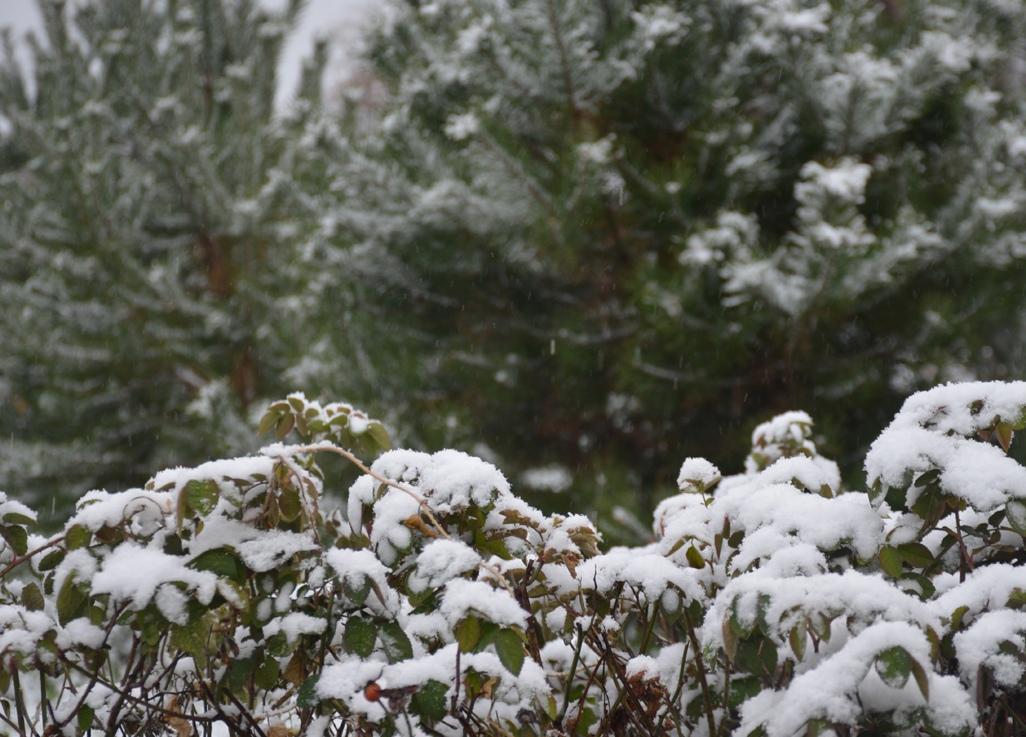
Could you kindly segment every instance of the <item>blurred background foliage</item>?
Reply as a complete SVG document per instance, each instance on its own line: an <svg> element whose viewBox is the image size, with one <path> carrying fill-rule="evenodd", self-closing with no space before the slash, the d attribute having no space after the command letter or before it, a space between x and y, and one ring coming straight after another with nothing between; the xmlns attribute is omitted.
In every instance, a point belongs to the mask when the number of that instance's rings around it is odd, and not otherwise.
<svg viewBox="0 0 1026 737"><path fill-rule="evenodd" d="M0 328L0 487L32 504L67 504L88 487L140 484L157 468L251 450L259 444L252 427L268 402L293 391L351 402L387 420L395 446L461 448L497 463L524 497L543 508L595 515L611 541L635 537L686 456L705 456L728 471L740 468L755 424L789 408L813 414L821 451L839 461L849 483L860 484L862 454L908 393L948 380L1022 378L1026 272L1026 12L1008 0L872 0L849 2L710 0L387 0L367 34L351 83L321 99L325 46L315 47L296 97L275 111L275 63L302 3L274 13L246 0L88 0L73 7L41 0L46 32L32 47L32 68L18 68L8 38L0 78Z"/></svg>

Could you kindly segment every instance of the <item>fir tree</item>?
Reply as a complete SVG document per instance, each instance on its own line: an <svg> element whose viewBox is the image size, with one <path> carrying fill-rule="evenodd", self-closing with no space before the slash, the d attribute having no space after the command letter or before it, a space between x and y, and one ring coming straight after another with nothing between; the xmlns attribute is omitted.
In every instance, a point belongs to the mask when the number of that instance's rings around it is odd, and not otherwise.
<svg viewBox="0 0 1026 737"><path fill-rule="evenodd" d="M294 1L278 16L247 0L195 0L161 3L138 0L107 0L67 6L57 0L40 3L45 25L43 38L31 41L32 69L19 69L8 34L0 79L0 112L9 124L0 160L0 426L7 429L0 465L0 486L28 499L75 493L106 484L138 483L155 463L186 463L253 444L238 433L254 400L274 391L293 348L288 305L277 298L300 291L289 268L303 235L291 179L296 167L290 133L318 104L316 94L298 102L292 119L275 120L276 65L282 44L301 7Z"/></svg>
<svg viewBox="0 0 1026 737"><path fill-rule="evenodd" d="M1022 342L1017 295L1023 282L1024 60L1026 18L1016 4L997 2L773 2L521 0L508 3L395 0L367 46L371 69L388 91L388 104L356 145L338 145L326 172L338 197L329 246L347 287L331 306L337 344L359 369L320 376L323 384L356 401L404 413L396 428L409 440L431 446L479 441L493 450L520 487L564 483L571 473L585 498L630 487L647 507L682 453L737 463L752 423L794 406L814 412L827 436L847 439L836 455L852 459L908 391L951 378L1014 375Z"/></svg>

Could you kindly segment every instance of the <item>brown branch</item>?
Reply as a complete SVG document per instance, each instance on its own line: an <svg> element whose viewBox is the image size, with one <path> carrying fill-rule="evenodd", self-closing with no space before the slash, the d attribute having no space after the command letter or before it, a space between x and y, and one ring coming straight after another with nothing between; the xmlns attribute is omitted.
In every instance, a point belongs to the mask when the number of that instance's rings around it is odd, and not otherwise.
<svg viewBox="0 0 1026 737"><path fill-rule="evenodd" d="M9 565L2 571L0 571L0 579L4 578L14 569L23 563L29 560L41 552L58 544L64 541L66 536L63 535L48 542L42 546L32 551L26 552L22 557L15 557Z"/></svg>

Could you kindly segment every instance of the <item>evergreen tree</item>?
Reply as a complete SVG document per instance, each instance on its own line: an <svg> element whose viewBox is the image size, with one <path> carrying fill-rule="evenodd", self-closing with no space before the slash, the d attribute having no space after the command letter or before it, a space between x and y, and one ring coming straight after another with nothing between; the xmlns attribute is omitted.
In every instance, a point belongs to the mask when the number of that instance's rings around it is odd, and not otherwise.
<svg viewBox="0 0 1026 737"><path fill-rule="evenodd" d="M0 156L0 423L4 430L0 486L29 500L76 493L105 484L140 483L155 464L188 463L249 446L248 414L255 399L278 391L281 373L294 352L289 303L280 298L300 291L290 267L304 238L291 176L296 168L291 132L317 107L317 64L310 67L292 118L275 119L276 65L283 41L301 9L298 0L276 15L250 0L106 0L67 7L60 0L42 0L44 35L31 43L32 69L19 69L8 33L0 78L0 112L8 124Z"/></svg>
<svg viewBox="0 0 1026 737"><path fill-rule="evenodd" d="M353 370L306 376L353 401L398 412L402 440L433 447L479 441L493 450L520 490L567 483L589 500L631 488L647 507L682 455L703 455L726 465L739 462L751 425L782 409L803 408L815 414L846 470L907 392L951 378L1015 376L1021 355L1026 137L1026 17L1018 3L904 0L885 2L562 0L391 1L368 43L369 66L389 95L385 108L354 144L340 138L323 171L337 199L324 258L336 260L345 295L329 304L335 339Z"/></svg>

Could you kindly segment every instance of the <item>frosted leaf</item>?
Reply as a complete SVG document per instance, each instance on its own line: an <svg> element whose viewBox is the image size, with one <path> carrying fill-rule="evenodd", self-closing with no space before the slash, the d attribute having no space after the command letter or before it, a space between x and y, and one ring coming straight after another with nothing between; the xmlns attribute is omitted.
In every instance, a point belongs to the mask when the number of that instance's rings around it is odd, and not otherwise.
<svg viewBox="0 0 1026 737"><path fill-rule="evenodd" d="M840 490L841 482L840 470L836 463L820 456L811 457L803 456L780 458L759 473L757 482L768 486L778 483L789 483L814 493L819 493L832 497Z"/></svg>
<svg viewBox="0 0 1026 737"><path fill-rule="evenodd" d="M1019 591L1026 591L1026 572L1023 568L1003 563L996 563L972 570L963 582L959 582L958 573L935 577L937 593L933 601L934 608L940 615L950 617L958 608L967 607L962 621L970 622L978 615L993 607L1004 607L1013 593Z"/></svg>
<svg viewBox="0 0 1026 737"><path fill-rule="evenodd" d="M765 468L780 458L800 455L815 456L816 450L814 443L809 439L813 423L811 418L807 413L800 411L789 411L776 416L769 421L758 425L752 433L752 451L745 463L746 471L752 473Z"/></svg>
<svg viewBox="0 0 1026 737"><path fill-rule="evenodd" d="M188 624L188 596L174 585L164 584L157 589L154 600L160 613L170 622L180 625Z"/></svg>
<svg viewBox="0 0 1026 737"><path fill-rule="evenodd" d="M14 499L9 498L6 493L0 491L0 521L6 515L11 514L15 514L23 516L35 522L37 518L36 513L26 505Z"/></svg>
<svg viewBox="0 0 1026 737"><path fill-rule="evenodd" d="M635 679L648 680L660 678L660 670L657 662L652 656L640 655L630 659L626 664L625 671L628 680Z"/></svg>
<svg viewBox="0 0 1026 737"><path fill-rule="evenodd" d="M843 494L832 499L802 492L790 484L763 486L756 482L718 495L712 513L721 519L725 515L731 520L733 528L751 531L767 527L828 552L848 544L861 560L868 560L876 554L883 541L883 523L864 494Z"/></svg>
<svg viewBox="0 0 1026 737"><path fill-rule="evenodd" d="M67 523L66 528L79 525L95 533L105 526L114 528L129 520L132 532L145 535L151 534L164 525L166 518L173 513L177 499L177 491L156 491L137 489L127 491L113 494L103 491L91 491L81 497L77 504L78 510Z"/></svg>
<svg viewBox="0 0 1026 737"><path fill-rule="evenodd" d="M318 550L319 546L309 533L296 533L283 530L262 530L251 525L219 515L213 515L206 520L202 529L189 544L189 552L193 558L206 551L221 548L230 548L239 553L246 565L254 571L263 572L278 567L295 555Z"/></svg>
<svg viewBox="0 0 1026 737"><path fill-rule="evenodd" d="M474 615L503 626L515 625L522 627L526 625L526 613L506 589L498 589L484 582L461 579L453 579L447 584L440 608L441 613L445 616L451 627L455 627L458 623L469 615Z"/></svg>
<svg viewBox="0 0 1026 737"><path fill-rule="evenodd" d="M318 635L325 631L327 624L326 620L303 613L294 612L277 619L271 620L264 628L264 635L269 638L280 632L284 633L289 644L293 644L303 635Z"/></svg>
<svg viewBox="0 0 1026 737"><path fill-rule="evenodd" d="M658 601L666 590L671 586L679 590L690 601L703 600L705 596L701 581L705 574L695 569L682 567L662 555L633 549L617 548L608 553L586 561L578 567L578 578L582 589L607 594L618 584L626 583L644 595L648 601Z"/></svg>
<svg viewBox="0 0 1026 737"><path fill-rule="evenodd" d="M186 566L187 559L179 556L166 555L163 551L144 548L130 542L125 542L115 548L103 562L91 582L92 594L110 594L115 601L130 601L133 609L141 609L148 605L163 584L183 583L187 590L193 591L196 599L203 604L208 604L217 590L217 577L211 572L194 570ZM164 603L170 603L169 599L163 598ZM170 613L174 613L172 604Z"/></svg>
<svg viewBox="0 0 1026 737"><path fill-rule="evenodd" d="M981 666L986 666L992 671L994 679L999 685L1010 688L1016 687L1023 679L1024 667L1021 656L1001 650L1004 644L1008 643L1020 653L1026 652L1026 612L1009 610L985 612L965 631L954 634L954 644L960 671L965 682L972 683L979 677L978 671Z"/></svg>
<svg viewBox="0 0 1026 737"><path fill-rule="evenodd" d="M38 644L48 630L55 627L56 623L43 611L31 611L20 605L0 604L0 654L17 653L30 657L38 652Z"/></svg>
<svg viewBox="0 0 1026 737"><path fill-rule="evenodd" d="M487 20L484 22L474 23L460 30L457 36L456 43L456 47L463 56L475 54L487 37L490 24Z"/></svg>
<svg viewBox="0 0 1026 737"><path fill-rule="evenodd" d="M398 596L388 584L389 569L369 550L334 549L325 553L325 560L337 573L343 585L354 591L365 591L365 605L376 613L387 616L394 616L400 608L400 601ZM372 588L372 581L377 587L370 591L366 590Z"/></svg>
<svg viewBox="0 0 1026 737"><path fill-rule="evenodd" d="M704 492L716 484L721 479L721 473L715 465L703 458L687 458L682 465L677 478L678 488L682 491Z"/></svg>
<svg viewBox="0 0 1026 737"><path fill-rule="evenodd" d="M235 548L249 568L258 572L268 571L281 566L298 554L319 550L319 546L310 534L297 533L281 530L267 530L249 540L237 544Z"/></svg>
<svg viewBox="0 0 1026 737"><path fill-rule="evenodd" d="M871 446L866 458L865 467L869 484L908 490L908 503L912 504L922 492L921 488L910 485L916 475L935 469L940 469L939 482L944 491L964 499L978 511L988 511L996 508L1010 499L1026 497L1026 469L996 446L973 438L979 431L989 431L999 421L1018 425L1026 410L1026 383L969 382L940 386L908 398L894 419Z"/></svg>
<svg viewBox="0 0 1026 737"><path fill-rule="evenodd" d="M701 495L693 494L677 494L660 502L653 514L653 529L657 536L672 539L676 539L698 535L705 532L710 517L708 509Z"/></svg>
<svg viewBox="0 0 1026 737"><path fill-rule="evenodd" d="M795 677L787 687L779 691L765 690L742 705L739 732L747 733L762 724L768 737L786 737L801 732L810 719L822 719L843 724L856 724L864 711L893 710L906 713L924 707L933 726L955 733L966 729L976 720L969 696L952 676L938 676L930 668L930 644L921 630L903 622L882 622L868 628L815 667ZM890 688L883 692L874 685L878 680L872 665L881 652L894 647L901 647L924 668L931 697L928 703L911 677L901 690ZM869 689L860 688L868 676ZM884 703L875 703L874 696L884 699Z"/></svg>
<svg viewBox="0 0 1026 737"><path fill-rule="evenodd" d="M428 588L438 588L452 579L478 567L481 559L477 552L463 542L443 539L438 539L429 543L418 556L415 568L409 579L410 590L418 594Z"/></svg>
<svg viewBox="0 0 1026 737"><path fill-rule="evenodd" d="M717 597L707 616L703 639L719 645L723 644L722 623L731 612L735 612L743 627L754 626L761 612L761 619L770 624L769 634L781 647L787 647L788 635L801 613L821 613L833 616L842 614L856 630L881 621L911 623L921 626L941 627L941 618L931 605L899 589L881 577L850 570L842 574L826 573L818 575L783 578L777 572L759 569L737 578L727 584Z"/></svg>
<svg viewBox="0 0 1026 737"><path fill-rule="evenodd" d="M59 635L57 642L59 647L65 648L77 645L85 646L94 650L100 650L108 637L103 629L93 624L86 618L78 618L68 622ZM0 647L0 653L4 648Z"/></svg>

